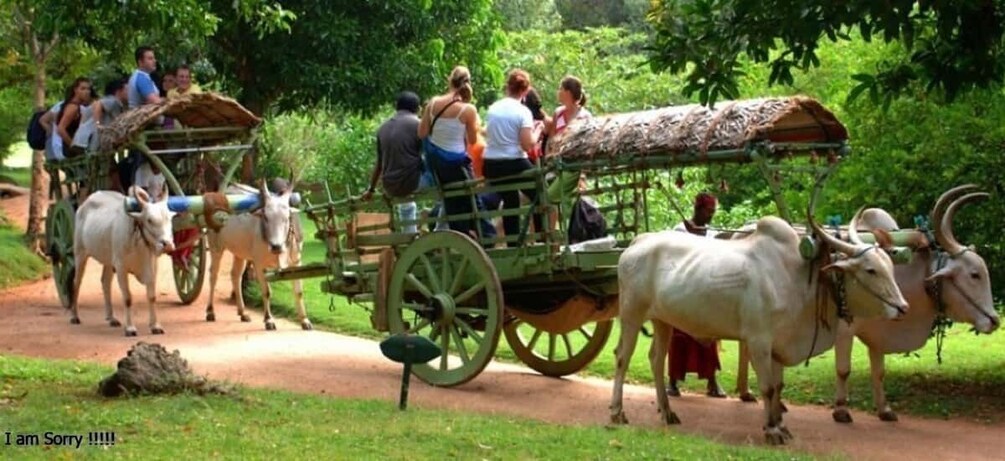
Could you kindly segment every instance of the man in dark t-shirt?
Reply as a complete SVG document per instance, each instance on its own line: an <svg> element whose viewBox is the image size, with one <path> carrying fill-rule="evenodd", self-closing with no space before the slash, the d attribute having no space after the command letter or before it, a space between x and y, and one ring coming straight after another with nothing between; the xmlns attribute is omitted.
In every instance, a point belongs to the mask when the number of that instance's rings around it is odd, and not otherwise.
<svg viewBox="0 0 1005 461"><path fill-rule="evenodd" d="M413 193L419 188L422 174L421 141L418 135L419 118L417 114L419 109L420 101L416 93L405 91L398 96L395 115L383 123L377 132L377 161L371 176L368 189L362 196L363 200L369 200L375 190L378 179L382 179L381 183L386 194L392 197L403 197ZM416 205L413 201L399 205L399 216L401 220L415 221ZM405 224L403 231L413 233L417 231L415 224Z"/></svg>

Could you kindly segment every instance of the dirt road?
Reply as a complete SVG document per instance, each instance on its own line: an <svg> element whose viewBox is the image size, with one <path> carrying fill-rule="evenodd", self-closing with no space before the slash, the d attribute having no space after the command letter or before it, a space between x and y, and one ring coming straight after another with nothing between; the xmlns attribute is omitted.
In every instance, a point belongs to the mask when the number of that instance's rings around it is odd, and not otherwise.
<svg viewBox="0 0 1005 461"><path fill-rule="evenodd" d="M162 336L150 336L142 287L133 280L132 288L137 308L133 316L141 336L126 339L121 328L110 328L104 323L98 264L89 264L80 299L82 325L70 325L50 279L0 292L0 352L41 357L81 359L113 365L136 341L154 341L181 352L199 373L256 386L278 388L343 397L379 398L396 403L401 367L383 358L376 342L319 331L303 332L296 323L279 321L278 331L264 332L260 313L252 312L252 323L239 323L234 309L224 297L230 293L229 276L222 277L217 297L217 323L203 321L208 287L197 302L187 307L178 306L167 259L162 257L159 281L160 319L167 333ZM936 421L901 416L899 423L881 423L874 416L854 411L855 424L841 426L831 421L829 408L789 406L786 421L796 438L788 449L822 454L843 453L860 460L901 460L910 459L975 460L1005 459L1005 427L990 427L959 421ZM603 425L607 423L611 386L609 381L572 377L564 379L546 378L520 366L492 363L483 374L465 385L449 389L432 388L414 378L409 400L411 408L441 408L526 417L562 424ZM684 424L668 429L660 428L652 389L646 387L626 386L625 409L631 424L659 430L697 434L728 443L761 445L762 408L732 399L718 400L690 394L670 402ZM124 318L117 289L113 295L119 320ZM0 202L5 209L15 203Z"/></svg>

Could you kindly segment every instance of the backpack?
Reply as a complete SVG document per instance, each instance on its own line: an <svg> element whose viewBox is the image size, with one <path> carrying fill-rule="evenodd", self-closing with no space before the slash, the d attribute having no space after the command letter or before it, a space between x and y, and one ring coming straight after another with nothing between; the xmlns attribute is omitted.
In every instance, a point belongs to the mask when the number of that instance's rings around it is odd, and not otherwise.
<svg viewBox="0 0 1005 461"><path fill-rule="evenodd" d="M44 150L46 141L46 132L39 120L48 110L39 110L34 113L31 118L26 131L26 139L30 147L35 150Z"/></svg>
<svg viewBox="0 0 1005 461"><path fill-rule="evenodd" d="M568 243L573 244L585 241L601 238L607 236L607 229L606 222L598 207L591 199L585 197L581 197L574 203L570 218L568 230Z"/></svg>

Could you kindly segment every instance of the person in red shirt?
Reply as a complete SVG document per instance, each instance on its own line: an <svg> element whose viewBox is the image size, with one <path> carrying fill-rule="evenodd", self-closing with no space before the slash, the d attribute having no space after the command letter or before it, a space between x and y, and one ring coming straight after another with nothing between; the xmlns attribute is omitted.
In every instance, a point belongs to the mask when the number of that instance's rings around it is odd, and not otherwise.
<svg viewBox="0 0 1005 461"><path fill-rule="evenodd" d="M699 379L707 380L707 396L721 398L727 397L716 380L716 372L721 369L718 353L718 341L713 341L707 344L703 344L684 332L675 328L669 342L668 367L669 383L667 394L671 396L679 396L680 392L677 386L677 381L683 381L687 373L692 372L697 373ZM712 238L716 233L707 228L715 214L717 205L716 197L707 193L701 193L696 197L692 219L681 222L674 230L681 231Z"/></svg>

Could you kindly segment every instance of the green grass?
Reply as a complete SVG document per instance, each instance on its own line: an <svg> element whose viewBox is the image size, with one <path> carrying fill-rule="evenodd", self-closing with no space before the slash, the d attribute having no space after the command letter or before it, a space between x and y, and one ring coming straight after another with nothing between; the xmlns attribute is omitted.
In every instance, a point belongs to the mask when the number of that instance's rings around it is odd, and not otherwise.
<svg viewBox="0 0 1005 461"><path fill-rule="evenodd" d="M968 326L958 325L949 331L943 350L943 365L937 364L935 340L931 341L914 356L892 355L886 357L886 390L888 400L895 411L922 417L964 419L989 423L1005 423L1005 353L1005 334L975 336L968 332ZM303 280L308 315L316 327L351 335L380 339L385 337L370 327L368 305L351 305L341 296L330 297L320 290L320 279ZM833 403L835 385L834 354L832 350L812 360L807 368L802 365L786 369L784 398L787 402L829 406ZM853 368L849 382L851 407L872 412L867 349L857 339L853 351ZM737 342L722 342L720 384L734 398L737 368ZM648 361L649 338L640 337L628 374L629 381L644 384L653 383ZM604 351L582 374L611 378L614 372L614 348L620 335L616 325ZM277 315L293 318L291 283L287 282L273 283L274 296L273 311ZM305 241L304 258L306 262L323 261L325 250L323 243L313 237ZM517 362L516 357L501 336L496 357L504 361ZM681 388L703 394L706 384L690 374ZM312 222L305 220L306 235L311 236L316 232ZM756 376L751 368L751 389L757 393Z"/></svg>
<svg viewBox="0 0 1005 461"><path fill-rule="evenodd" d="M23 232L15 228L8 223L2 211L0 211L0 290L23 283L40 279L49 267L43 259L33 253L24 245Z"/></svg>
<svg viewBox="0 0 1005 461"><path fill-rule="evenodd" d="M8 179L12 181L17 185L23 187L30 187L31 176L31 172L29 168L12 168L0 167L0 182L7 182L3 179Z"/></svg>
<svg viewBox="0 0 1005 461"><path fill-rule="evenodd" d="M496 416L485 416L413 408L401 413L394 402L370 400L358 401L292 393L239 388L238 396L198 396L189 394L108 399L96 395L96 382L113 371L110 367L77 362L31 359L0 355L0 431L21 434L65 433L86 435L82 447L6 446L0 432L0 456L9 459L89 458L106 457L118 459L303 459L314 458L341 459L703 459L784 460L813 458L789 451L726 445L687 435L629 427L610 430L600 427L563 426ZM86 434L91 431L114 431L116 445L108 447L87 446Z"/></svg>

